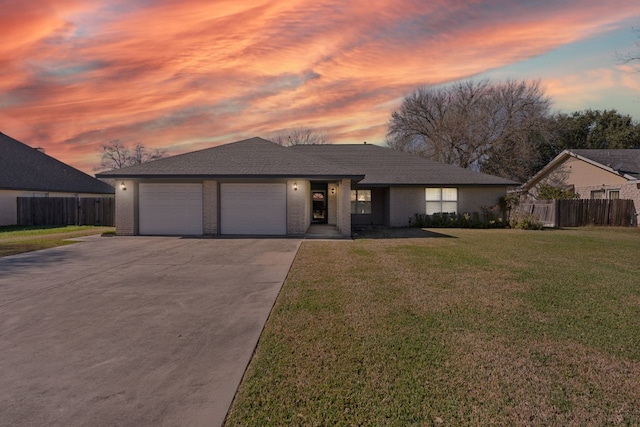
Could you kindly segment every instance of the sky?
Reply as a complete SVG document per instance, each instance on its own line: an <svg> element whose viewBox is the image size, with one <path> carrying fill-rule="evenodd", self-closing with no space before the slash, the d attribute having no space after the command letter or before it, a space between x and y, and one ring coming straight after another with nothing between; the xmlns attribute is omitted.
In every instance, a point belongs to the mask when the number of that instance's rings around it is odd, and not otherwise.
<svg viewBox="0 0 640 427"><path fill-rule="evenodd" d="M403 97L422 86L441 85L467 79L538 80L552 102L552 110L566 113L587 109L615 109L640 121L640 65L623 64L617 55L640 51L635 44L640 37L640 2L625 0L466 0L310 0L0 0L0 131L31 146L45 148L47 154L92 175L100 161L99 146L117 138L125 144L167 149L169 156L257 136L267 138L293 127L309 127L330 135L332 143L383 143L391 113L400 106Z"/></svg>

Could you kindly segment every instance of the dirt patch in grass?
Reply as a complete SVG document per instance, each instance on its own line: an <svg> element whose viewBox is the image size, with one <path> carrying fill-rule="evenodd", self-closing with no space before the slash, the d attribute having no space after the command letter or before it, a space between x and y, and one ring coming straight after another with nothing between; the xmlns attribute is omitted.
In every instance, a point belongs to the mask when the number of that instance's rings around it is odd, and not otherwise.
<svg viewBox="0 0 640 427"><path fill-rule="evenodd" d="M361 238L351 242L304 242L272 313L230 413L227 425L636 425L640 423L640 389L635 385L640 377L640 315L636 260L640 258L640 230L587 229L532 232L516 230L444 230L452 238L404 237L383 239ZM612 268L610 259L619 261Z"/></svg>

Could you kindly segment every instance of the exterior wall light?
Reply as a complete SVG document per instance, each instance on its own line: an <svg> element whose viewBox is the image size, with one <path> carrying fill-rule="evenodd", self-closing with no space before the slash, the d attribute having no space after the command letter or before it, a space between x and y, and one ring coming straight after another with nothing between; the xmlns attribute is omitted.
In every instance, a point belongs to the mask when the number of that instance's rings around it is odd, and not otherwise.
<svg viewBox="0 0 640 427"><path fill-rule="evenodd" d="M126 189L127 189L125 184L123 181L120 185L120 187L122 191L126 191Z"/></svg>
<svg viewBox="0 0 640 427"><path fill-rule="evenodd" d="M331 187L330 191L331 195L335 195L336 191L335 187Z"/></svg>
<svg viewBox="0 0 640 427"><path fill-rule="evenodd" d="M293 190L296 191L298 190L298 186L297 182L294 182L293 186Z"/></svg>

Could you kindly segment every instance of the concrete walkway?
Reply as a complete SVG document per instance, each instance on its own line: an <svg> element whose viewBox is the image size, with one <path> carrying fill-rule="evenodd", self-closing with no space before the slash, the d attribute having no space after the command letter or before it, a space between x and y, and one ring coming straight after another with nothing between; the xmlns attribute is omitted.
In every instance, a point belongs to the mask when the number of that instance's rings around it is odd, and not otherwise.
<svg viewBox="0 0 640 427"><path fill-rule="evenodd" d="M0 259L0 424L64 426L92 425L151 426L165 425L218 426L222 424L267 318L300 244L300 240L282 239L192 239L149 237L97 237L78 244Z"/></svg>

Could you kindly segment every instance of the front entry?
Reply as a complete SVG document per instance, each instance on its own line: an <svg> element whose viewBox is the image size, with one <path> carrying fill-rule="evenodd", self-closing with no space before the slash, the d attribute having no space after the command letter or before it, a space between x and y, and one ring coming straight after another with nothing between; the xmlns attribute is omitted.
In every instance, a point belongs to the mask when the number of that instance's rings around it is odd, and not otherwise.
<svg viewBox="0 0 640 427"><path fill-rule="evenodd" d="M327 214L327 203L326 190L312 190L312 204L313 216L312 221L315 223L326 223L328 215Z"/></svg>

